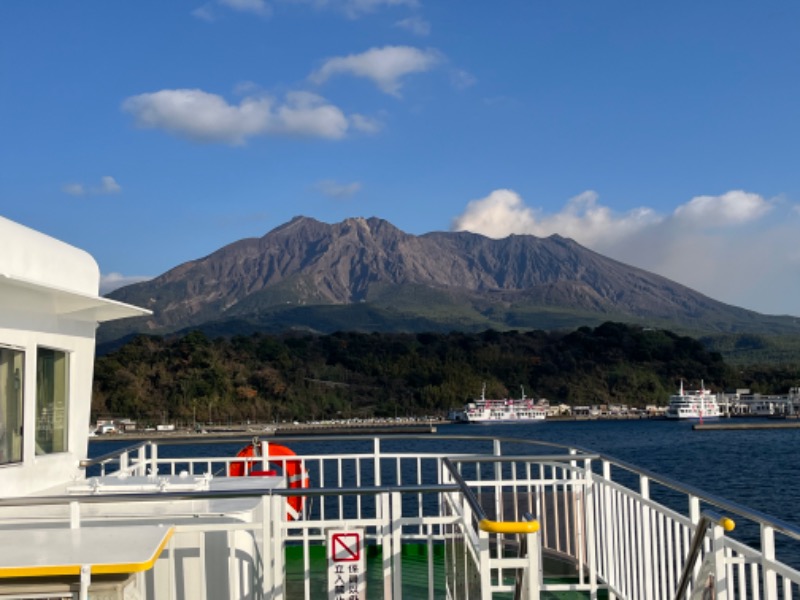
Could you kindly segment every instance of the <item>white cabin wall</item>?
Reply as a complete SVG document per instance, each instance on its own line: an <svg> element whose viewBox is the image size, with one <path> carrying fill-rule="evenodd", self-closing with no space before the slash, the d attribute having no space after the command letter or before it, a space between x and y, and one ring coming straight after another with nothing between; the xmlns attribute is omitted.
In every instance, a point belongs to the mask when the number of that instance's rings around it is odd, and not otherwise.
<svg viewBox="0 0 800 600"><path fill-rule="evenodd" d="M87 455L95 350L95 335L97 322L147 314L145 310L101 298L98 294L100 275L98 265L92 256L84 251L0 216L0 344L23 350L25 354L24 366L22 463L0 465L0 496L10 497L42 492L84 476L79 464ZM38 347L62 351L68 354L67 411L67 451L35 456L36 410L36 361Z"/></svg>
<svg viewBox="0 0 800 600"><path fill-rule="evenodd" d="M40 492L83 476L80 461L86 458L88 449L89 414L91 405L96 323L78 321L50 315L37 315L3 309L0 313L0 344L20 349L25 352L23 388L23 463L0 465L0 496L16 496ZM67 352L69 356L68 386L68 452L35 456L36 355L38 347L46 347Z"/></svg>

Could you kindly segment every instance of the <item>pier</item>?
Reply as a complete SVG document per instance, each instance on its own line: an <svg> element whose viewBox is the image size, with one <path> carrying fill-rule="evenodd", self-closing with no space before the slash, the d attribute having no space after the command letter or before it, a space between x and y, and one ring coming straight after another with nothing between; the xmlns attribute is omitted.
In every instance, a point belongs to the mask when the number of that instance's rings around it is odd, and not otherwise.
<svg viewBox="0 0 800 600"><path fill-rule="evenodd" d="M772 421L755 423L751 422L743 423L700 423L693 425L692 429L700 431L727 430L758 430L762 429L766 430L783 429L800 429L800 421L796 420L790 421Z"/></svg>

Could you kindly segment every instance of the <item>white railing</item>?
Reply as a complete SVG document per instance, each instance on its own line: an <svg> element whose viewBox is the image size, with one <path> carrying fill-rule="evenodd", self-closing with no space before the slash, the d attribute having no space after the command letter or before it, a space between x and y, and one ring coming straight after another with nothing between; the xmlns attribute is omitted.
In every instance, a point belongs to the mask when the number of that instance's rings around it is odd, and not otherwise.
<svg viewBox="0 0 800 600"><path fill-rule="evenodd" d="M711 567L718 598L767 600L800 597L800 572L776 554L800 549L800 531L796 527L608 457L558 445L460 436L436 436L435 441L447 445L444 452L424 452L424 442L433 443L433 435L383 438L280 438L279 443L297 449L303 467L311 475L311 487L304 490L303 520L287 521L285 500L298 490L273 490L262 497L249 522L189 523L189 518L176 524L176 541L143 584L146 591L164 579L172 598L212 598L218 582L192 588L181 580L181 544L217 531L233 549L224 578L230 597L318 598L325 574L325 530L357 526L364 531L368 549L374 554L369 598L489 599L493 597L538 598L541 590L553 594L569 591L635 600L674 600L701 512L710 509L731 516L738 522L734 538L714 526L704 537L697 564L690 566L692 584ZM167 458L155 443L145 443L93 461L91 467L107 474L118 470L134 475L227 474L235 456ZM72 498L72 522L96 519L98 502L131 502L133 498ZM525 523L527 512L540 521L540 532L503 529L503 523ZM235 552L235 547L251 546L252 556L245 565ZM171 496L154 494L134 501L162 501ZM202 495L178 494L175 502ZM347 452L330 451L347 445Z"/></svg>

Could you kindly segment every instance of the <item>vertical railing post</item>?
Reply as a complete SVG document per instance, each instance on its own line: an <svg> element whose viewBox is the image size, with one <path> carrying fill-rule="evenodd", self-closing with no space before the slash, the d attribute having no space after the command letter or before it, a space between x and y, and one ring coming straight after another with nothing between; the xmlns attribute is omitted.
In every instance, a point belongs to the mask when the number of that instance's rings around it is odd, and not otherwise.
<svg viewBox="0 0 800 600"><path fill-rule="evenodd" d="M269 526L270 520L267 515L270 515L270 496L262 496L260 503L261 525L261 569L262 593L263 597L271 597L273 584L272 557L272 533Z"/></svg>
<svg viewBox="0 0 800 600"><path fill-rule="evenodd" d="M618 521L617 516L613 510L611 480L612 482L611 465L610 460L602 459L602 466L603 490L603 507L602 526L604 530L603 538L604 544L604 558L601 570L601 576L609 583L613 586L617 586L618 582L616 576L617 569L616 568L617 561L612 561L610 558L616 556L616 550L614 540Z"/></svg>
<svg viewBox="0 0 800 600"><path fill-rule="evenodd" d="M541 536L532 533L526 534L528 553L528 577L527 581L528 587L528 600L537 600L540 598L542 582L542 562L541 557L542 553L541 542Z"/></svg>
<svg viewBox="0 0 800 600"><path fill-rule="evenodd" d="M269 590L270 594L265 593L265 597L275 600L283 600L286 594L285 585L285 568L284 561L286 530L284 523L286 516L286 506L285 497L278 495L269 496L268 511L265 515L264 529L269 535L264 544L273 544L268 559L269 583L265 591Z"/></svg>
<svg viewBox="0 0 800 600"><path fill-rule="evenodd" d="M269 440L263 440L260 442L260 446L261 464L260 468L263 472L269 470ZM281 472L286 473L285 463L281 463ZM253 443L256 444L256 439L254 439Z"/></svg>
<svg viewBox="0 0 800 600"><path fill-rule="evenodd" d="M689 517L691 522L696 528L700 522L701 518L700 500L697 496L691 495L689 497ZM699 574L700 566L700 562L695 562L694 567L693 578Z"/></svg>
<svg viewBox="0 0 800 600"><path fill-rule="evenodd" d="M538 600L541 594L542 582L541 556L542 552L541 543L541 536L536 536L535 533L520 534L520 557L527 557L527 566L517 577L513 600ZM532 516L529 513L523 516L527 520L531 520Z"/></svg>
<svg viewBox="0 0 800 600"><path fill-rule="evenodd" d="M583 487L584 491L585 533L585 543L589 573L590 596L591 600L597 597L597 536L595 518L595 507L594 480L590 458L584 461L584 483Z"/></svg>
<svg viewBox="0 0 800 600"><path fill-rule="evenodd" d="M701 514L700 507L700 503L699 498L693 495L689 495L689 518L692 524L696 526L699 522Z"/></svg>
<svg viewBox="0 0 800 600"><path fill-rule="evenodd" d="M393 590L393 598L403 598L402 589L402 528L401 524L402 512L401 492L393 492L391 495L391 517L392 549L393 561L392 568Z"/></svg>
<svg viewBox="0 0 800 600"><path fill-rule="evenodd" d="M502 470L503 464L499 461L494 461L494 490L495 494L494 498L495 504L495 520L504 520L505 518L502 502ZM493 439L493 455L499 458L502 454L502 448L501 441L497 439ZM476 463L476 468L480 471L480 463Z"/></svg>
<svg viewBox="0 0 800 600"><path fill-rule="evenodd" d="M691 544L683 565L681 575L675 593L675 600L684 600L686 592L692 582L703 590L714 590L720 583L727 591L727 583L723 535L723 530L732 531L736 525L730 518L722 518L717 514L707 510L699 517L695 526ZM709 550L715 554L710 555L714 560L714 566L713 581L697 581L701 566L700 556L707 541L707 531L712 527L712 544ZM724 600L723 596L719 596L715 593L713 597Z"/></svg>
<svg viewBox="0 0 800 600"><path fill-rule="evenodd" d="M492 582L491 573L491 561L489 537L489 533L479 528L477 530L479 547L478 551L479 561L480 585L480 600L491 600L492 596L492 591L491 586Z"/></svg>
<svg viewBox="0 0 800 600"><path fill-rule="evenodd" d="M472 543L472 536L470 531L473 521L473 513L472 509L463 493L458 493L456 499L461 505L461 511L462 519L461 528L462 548L463 559L460 573L457 564L454 573L454 580L457 584L460 577L464 587L465 594L464 598L468 598L470 581L469 575L472 556L467 546ZM479 551L477 554L478 563L475 567L477 571L481 590L483 585L482 576L482 565L483 557ZM462 598L457 598L457 600L462 600Z"/></svg>
<svg viewBox="0 0 800 600"><path fill-rule="evenodd" d="M655 581L653 574L654 570L652 549L651 542L651 529L650 508L643 502L640 507L639 515L640 523L639 528L641 545L638 549L643 565L642 571L643 575L640 587L641 591L641 597L645 600L651 600L653 597L653 592ZM639 481L640 489L640 493L643 500L650 500L650 479L645 475L640 475Z"/></svg>
<svg viewBox="0 0 800 600"><path fill-rule="evenodd" d="M150 470L152 475L157 477L158 473L158 446L154 442L151 446L151 450L150 463L151 461Z"/></svg>
<svg viewBox="0 0 800 600"><path fill-rule="evenodd" d="M374 459L374 484L377 488L381 486L381 464L380 460L381 450L381 441L379 437L375 437L373 445Z"/></svg>
<svg viewBox="0 0 800 600"><path fill-rule="evenodd" d="M762 566L764 577L764 598L767 600L773 600L777 598L777 583L776 574L770 563L775 561L775 545L774 528L764 524L761 524L761 538Z"/></svg>
<svg viewBox="0 0 800 600"><path fill-rule="evenodd" d="M146 452L147 446L143 444L138 450L137 455L137 460L136 475L141 476L146 475Z"/></svg>
<svg viewBox="0 0 800 600"><path fill-rule="evenodd" d="M725 539L724 530L718 523L713 525L711 532L712 537L711 548L714 558L714 572L715 594L715 600L727 600L731 596L727 574L727 570L724 539Z"/></svg>
<svg viewBox="0 0 800 600"><path fill-rule="evenodd" d="M395 589L392 575L393 543L391 515L391 507L390 509L391 498L389 493L382 493L377 496L376 501L378 511L382 522L380 527L381 535L382 566L384 583L383 596L384 600L400 600L400 596L394 596Z"/></svg>

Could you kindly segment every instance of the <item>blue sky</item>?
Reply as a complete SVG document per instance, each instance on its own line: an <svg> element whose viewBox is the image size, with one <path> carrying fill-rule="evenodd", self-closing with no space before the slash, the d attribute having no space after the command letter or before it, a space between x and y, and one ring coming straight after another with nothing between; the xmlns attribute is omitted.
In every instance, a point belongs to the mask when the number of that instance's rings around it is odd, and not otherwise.
<svg viewBox="0 0 800 600"><path fill-rule="evenodd" d="M567 236L600 253L668 277L722 301L770 314L800 314L800 212L800 2L502 0L497 2L401 0L164 0L58 2L3 0L0 9L0 214L92 252L101 267L105 286L153 276L245 237L259 237L299 214L330 223L354 216L377 216L410 233L464 229L499 238L514 233Z"/></svg>

